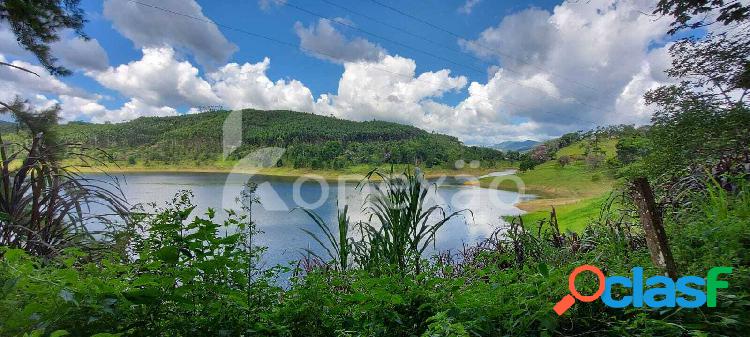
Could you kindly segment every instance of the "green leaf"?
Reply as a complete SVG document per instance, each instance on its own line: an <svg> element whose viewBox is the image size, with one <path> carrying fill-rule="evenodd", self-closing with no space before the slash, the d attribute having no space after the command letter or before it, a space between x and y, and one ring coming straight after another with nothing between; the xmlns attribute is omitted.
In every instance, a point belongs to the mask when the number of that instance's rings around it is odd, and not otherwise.
<svg viewBox="0 0 750 337"><path fill-rule="evenodd" d="M7 279L3 285L2 292L2 294L8 294L15 288L17 284L20 279L20 277L13 277L15 278L11 278Z"/></svg>
<svg viewBox="0 0 750 337"><path fill-rule="evenodd" d="M59 337L66 336L70 335L70 333L64 330L59 330L52 332L50 335L50 337Z"/></svg>
<svg viewBox="0 0 750 337"><path fill-rule="evenodd" d="M167 263L173 264L177 262L179 257L179 253L177 248L175 247L169 246L167 247L163 247L156 252L156 256L161 260Z"/></svg>
<svg viewBox="0 0 750 337"><path fill-rule="evenodd" d="M156 300L161 293L158 289L154 287L142 289L134 289L123 293L123 296L130 301L137 304L143 304L150 305L156 303Z"/></svg>
<svg viewBox="0 0 750 337"><path fill-rule="evenodd" d="M549 277L549 270L548 266L544 263L539 263L537 267L538 271L541 275L545 277Z"/></svg>
<svg viewBox="0 0 750 337"><path fill-rule="evenodd" d="M35 329L37 330L33 330L30 334L28 333L24 333L23 337L41 337L43 334L43 330L39 329Z"/></svg>

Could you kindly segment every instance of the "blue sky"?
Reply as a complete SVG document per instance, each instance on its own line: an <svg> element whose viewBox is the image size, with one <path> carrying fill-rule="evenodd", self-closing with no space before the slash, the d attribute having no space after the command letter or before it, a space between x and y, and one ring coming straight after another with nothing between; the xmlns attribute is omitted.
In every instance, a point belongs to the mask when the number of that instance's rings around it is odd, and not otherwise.
<svg viewBox="0 0 750 337"><path fill-rule="evenodd" d="M316 0L296 0L289 3L327 17L348 19L361 29L413 47L471 67L459 67L445 61L361 32L343 25L334 25L345 34L368 38L396 54L417 60L417 72L438 70L448 67L472 80L486 81L487 76L471 68L484 70L487 65L461 50L453 36L369 1L352 1L330 0L341 8ZM274 63L268 72L270 78L293 77L305 83L317 95L335 91L342 71L342 66L317 59L296 48L219 27L226 37L241 48L227 61L234 62L256 62L270 56ZM459 11L467 1L444 1L430 0L392 3L403 11L465 37L475 37L485 28L497 23L506 15L531 7L551 9L558 1L480 1L469 14ZM301 22L307 25L316 22L321 18L295 8L281 5L263 11L256 1L239 1L235 0L207 1L198 1L207 17L221 24L254 32L295 44L299 41L294 29L295 22ZM111 64L121 64L140 57L140 49L114 29L111 22L102 15L102 1L84 0L81 5L90 16L85 32L100 43L107 50ZM416 37L374 21L369 18L388 22L415 35L424 36L440 45ZM88 87L96 82L86 81L84 76L76 76L82 87L99 90L106 89L102 87ZM448 95L446 102L457 103L462 95ZM157 5L158 1L143 1ZM167 17L174 14L162 13Z"/></svg>
<svg viewBox="0 0 750 337"><path fill-rule="evenodd" d="M652 9L653 1L641 0L623 1L605 0L586 2L464 0L449 1L337 0L272 0L250 1L139 0L141 4L128 0L81 1L89 21L84 30L92 39L85 42L68 33L52 50L75 73L71 77L30 79L1 70L0 87L9 95L28 97L39 107L60 103L65 121L117 122L144 116L194 113L199 105L221 105L228 108L286 109L306 111L356 120L381 119L405 123L456 136L469 144L492 144L503 140L544 139L566 132L606 124L647 122L652 111L640 98L645 91L668 81L662 72L668 65L666 28L669 20L658 20L638 14ZM23 65L36 66L37 61L14 44L6 27L0 26L0 58ZM252 34L265 36L281 42L270 41Z"/></svg>

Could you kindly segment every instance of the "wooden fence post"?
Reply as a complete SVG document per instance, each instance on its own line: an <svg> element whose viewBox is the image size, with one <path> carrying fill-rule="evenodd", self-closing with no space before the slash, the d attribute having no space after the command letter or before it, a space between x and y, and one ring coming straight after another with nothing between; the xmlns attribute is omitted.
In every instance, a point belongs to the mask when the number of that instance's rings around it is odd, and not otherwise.
<svg viewBox="0 0 750 337"><path fill-rule="evenodd" d="M630 185L631 195L638 210L639 216L644 229L646 241L651 257L653 263L664 270L670 278L677 279L677 272L675 263L670 249L668 243L667 237L663 226L662 215L657 207L651 186L645 177L640 177L633 180Z"/></svg>

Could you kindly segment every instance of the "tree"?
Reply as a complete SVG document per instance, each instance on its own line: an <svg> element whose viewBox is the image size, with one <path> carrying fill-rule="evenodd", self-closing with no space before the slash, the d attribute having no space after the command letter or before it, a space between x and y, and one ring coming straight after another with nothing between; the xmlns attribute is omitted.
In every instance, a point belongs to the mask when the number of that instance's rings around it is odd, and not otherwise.
<svg viewBox="0 0 750 337"><path fill-rule="evenodd" d="M70 75L70 70L56 64L57 60L51 53L50 44L60 39L59 31L69 29L82 38L88 39L82 30L85 21L82 10L78 7L80 0L2 0L0 4L0 23L6 22L16 36L18 42L21 46L35 55L39 61L52 75L59 76ZM14 105L0 101L0 105L7 111L15 115L23 113L24 110L16 110ZM0 65L10 67L20 71L24 71L39 76L39 75L28 69L4 62L0 62Z"/></svg>
<svg viewBox="0 0 750 337"><path fill-rule="evenodd" d="M518 161L521 160L522 156L520 152L511 150L511 151L506 152L506 159L510 161L512 164L514 161Z"/></svg>
<svg viewBox="0 0 750 337"><path fill-rule="evenodd" d="M529 170L533 170L538 163L538 162L527 156L524 156L520 161L519 167L520 171L524 172Z"/></svg>
<svg viewBox="0 0 750 337"><path fill-rule="evenodd" d="M716 108L730 108L747 103L745 99L750 89L750 34L748 30L750 23L750 5L737 0L660 0L653 14L668 15L674 17L669 34L675 34L681 31L719 24L723 27L715 28L707 34L700 33L680 39L670 47L669 53L672 59L671 67L667 72L668 76L679 80L679 84L663 86L646 94L647 102L659 105L664 110L680 111L686 105L695 104Z"/></svg>
<svg viewBox="0 0 750 337"><path fill-rule="evenodd" d="M693 105L703 108L714 109L728 109L745 103L750 91L750 34L741 31L733 33L711 34L702 39L692 38L682 39L671 46L669 52L672 59L671 68L667 70L667 75L672 78L679 79L679 83L660 87L647 93L645 97L647 102L659 105L663 109L662 114L675 114Z"/></svg>
<svg viewBox="0 0 750 337"><path fill-rule="evenodd" d="M682 30L699 28L708 26L716 23L720 23L726 26L736 23L746 21L750 16L750 5L744 4L738 0L724 1L726 0L660 0L652 14L673 16L674 20L671 24L670 34L674 34ZM711 13L718 13L718 16L712 16Z"/></svg>
<svg viewBox="0 0 750 337"><path fill-rule="evenodd" d="M647 138L641 135L631 135L620 138L616 145L616 157L620 164L626 165L632 163L648 154L650 144Z"/></svg>
<svg viewBox="0 0 750 337"><path fill-rule="evenodd" d="M567 155L561 155L557 160L558 164L562 167L564 168L566 165L570 164L571 160L571 157Z"/></svg>
<svg viewBox="0 0 750 337"><path fill-rule="evenodd" d="M530 158L536 162L539 163L546 161L550 159L550 152L551 152L550 148L551 147L546 144L541 144L533 148L529 154Z"/></svg>
<svg viewBox="0 0 750 337"><path fill-rule="evenodd" d="M586 163L589 167L594 169L599 167L604 161L605 160L605 156L601 154L593 153L589 153L591 154L586 155L585 160Z"/></svg>
<svg viewBox="0 0 750 337"><path fill-rule="evenodd" d="M563 135L559 138L558 147L558 149L564 147L568 146L581 139L581 135L580 132L572 132Z"/></svg>
<svg viewBox="0 0 750 337"><path fill-rule="evenodd" d="M699 171L710 168L716 174L722 174L743 166L750 151L747 146L750 142L750 113L747 103L750 89L750 7L737 1L665 0L659 2L656 13L674 15L671 33L711 25L721 25L705 36L690 36L679 40L669 48L672 63L667 75L676 80L676 84L662 86L646 93L645 101L658 107L652 119L652 126L647 133L648 143L652 149L641 161L642 170L630 174L669 178L682 174L683 170L690 168Z"/></svg>
<svg viewBox="0 0 750 337"><path fill-rule="evenodd" d="M94 214L88 205L99 205L110 210L104 214L116 214L126 218L127 206L115 183L83 176L63 165L59 159L68 153L69 157L100 163L94 158L81 155L85 149L77 144L59 143L51 129L57 122L58 106L38 112L26 102L17 99L9 108L0 108L0 113L14 112L20 122L31 131L31 140L27 142L4 141L0 134L0 245L23 249L32 254L49 257L57 254L64 248L72 246L97 247L100 241L88 229L88 224L93 221L105 227L112 225L112 220L105 215Z"/></svg>
<svg viewBox="0 0 750 337"><path fill-rule="evenodd" d="M75 142L61 142L54 131L58 121L59 105L37 112L27 101L17 98L11 103L0 102L0 114L11 113L22 127L30 131L30 140L18 142L4 142L0 136L0 222L0 245L21 248L32 254L52 257L66 247L73 246L97 247L108 234L98 238L88 230L88 225L92 220L107 227L113 222L108 216L91 213L90 205L97 204L109 209L111 213L127 220L128 210L117 184L83 176L79 172L61 163L62 157L72 157L83 162L83 166L104 164L96 158L86 154L86 148ZM7 23L16 36L20 45L35 55L43 66L54 76L69 75L70 71L56 64L56 60L51 53L50 44L59 40L59 31L69 29L85 39L82 29L84 23L83 12L78 6L80 0L2 0L0 4L0 23ZM3 62L0 65L39 75L27 69Z"/></svg>
<svg viewBox="0 0 750 337"><path fill-rule="evenodd" d="M87 39L82 29L86 21L83 10L79 8L79 0L2 0L0 4L0 22L6 22L17 38L18 43L24 48L34 54L42 65L53 75L58 76L70 75L71 71L57 64L57 60L51 53L50 44L59 40L59 32L67 29L74 31L77 36ZM4 63L5 66L14 66Z"/></svg>

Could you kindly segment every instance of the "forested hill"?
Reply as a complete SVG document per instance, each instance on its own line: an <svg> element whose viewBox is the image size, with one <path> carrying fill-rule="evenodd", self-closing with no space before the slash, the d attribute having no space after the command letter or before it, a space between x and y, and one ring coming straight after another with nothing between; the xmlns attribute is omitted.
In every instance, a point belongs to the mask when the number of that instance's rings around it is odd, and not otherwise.
<svg viewBox="0 0 750 337"><path fill-rule="evenodd" d="M16 123L5 121L0 120L0 132L6 133L7 132L15 132L17 129L18 128Z"/></svg>
<svg viewBox="0 0 750 337"><path fill-rule="evenodd" d="M256 148L271 146L287 148L286 152L279 165L301 168L324 168L333 169L362 164L403 163L448 167L458 160L482 160L484 166L503 160L503 154L499 151L487 148L465 146L455 137L427 132L416 127L381 121L356 122L307 113L288 111L261 111L247 109L242 114L243 145L233 155L233 159L238 159ZM113 124L98 124L74 122L59 126L59 136L66 141L81 143L104 150L110 154L119 162L126 165L208 165L221 161L222 149L222 128L229 111L218 111L171 117L142 117L128 122Z"/></svg>

